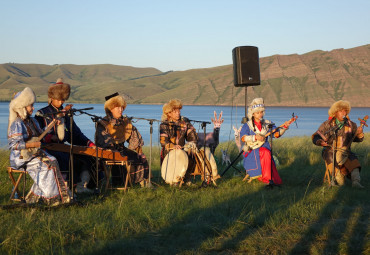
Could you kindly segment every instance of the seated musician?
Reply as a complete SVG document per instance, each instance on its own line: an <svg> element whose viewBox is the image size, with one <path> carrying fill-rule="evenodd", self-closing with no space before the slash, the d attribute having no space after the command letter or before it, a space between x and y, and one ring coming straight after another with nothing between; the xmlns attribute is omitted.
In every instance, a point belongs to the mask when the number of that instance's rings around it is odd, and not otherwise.
<svg viewBox="0 0 370 255"><path fill-rule="evenodd" d="M169 152L169 151L173 149L178 150L184 149L185 143L187 141L191 148L196 148L196 145L198 138L196 131L192 124L188 120L187 118L181 116L182 102L177 99L173 99L166 103L163 107L162 122L160 125L160 142L162 147L161 156L161 165L163 160ZM188 185L191 185L190 175L194 170L195 164L195 160L194 156L191 152L189 155L189 166L184 178L184 182Z"/></svg>
<svg viewBox="0 0 370 255"><path fill-rule="evenodd" d="M97 140L96 141L98 147L115 150L119 151L123 156L127 156L129 161L131 161L131 179L135 183L139 183L143 187L151 187L151 183L148 182L149 172L149 166L146 158L142 151L142 147L144 144L142 137L138 130L132 124L130 118L121 116L127 105L123 97L116 93L112 94L112 95L105 97L106 101L104 105L106 116L98 122L96 133ZM127 141L128 147L124 146Z"/></svg>
<svg viewBox="0 0 370 255"><path fill-rule="evenodd" d="M241 139L247 146L249 150L244 152L244 158L243 163L246 170L246 179L252 180L257 179L265 183L270 183L271 178L273 183L279 185L283 183L278 173L274 162L272 158L270 145L268 142L268 137L264 137L270 130L269 124L272 123L268 120L263 119L265 112L264 100L261 98L254 98L248 109L248 121L243 126L240 133ZM272 135L276 138L282 136L291 124L288 121ZM277 127L273 124L272 129L273 130ZM272 166L272 179L271 177L271 165Z"/></svg>
<svg viewBox="0 0 370 255"><path fill-rule="evenodd" d="M49 86L48 91L48 105L37 112L35 116L41 128L45 127L56 117L56 113L71 107L73 105L67 105L63 110L63 105L70 95L70 85L63 82L63 78L59 78L56 83ZM71 117L58 114L60 120L58 125L51 130L45 138L45 143L55 143L64 144L68 142L70 145L72 137L73 145L95 147L94 143L85 136L75 122L72 123L72 133L70 127ZM76 192L91 192L90 188L94 187L94 183L90 181L92 175L95 174L92 168L92 161L88 156L78 155L74 155L73 159L74 163L74 180L77 180ZM67 179L69 179L69 153L58 151L47 150L50 154L57 158L62 173L65 174Z"/></svg>
<svg viewBox="0 0 370 255"><path fill-rule="evenodd" d="M45 151L40 149L41 141L29 141L33 137L39 137L42 131L36 120L31 116L34 109L33 105L36 99L34 92L28 86L24 90L15 94L9 105L8 143L10 151L10 164L12 168L26 170L34 182L30 190L25 199L27 203L43 202L53 206L62 203L69 203L70 199L69 192L65 184L59 169L58 163L56 159ZM28 153L29 148L35 148L34 152Z"/></svg>
<svg viewBox="0 0 370 255"><path fill-rule="evenodd" d="M364 138L364 135L362 126L357 127L356 123L352 122L349 118L349 114L351 109L350 102L341 100L333 104L328 111L329 119L322 123L319 128L312 136L312 140L315 145L324 147L323 149L322 156L330 171L332 171L333 157L333 150L334 130L337 129L336 140L337 151L335 156L336 160L335 167L335 179L337 185L345 185L345 176L352 180L352 186L358 188L364 188L360 183L360 175L361 165L355 154L351 152L351 146L352 142L362 142Z"/></svg>

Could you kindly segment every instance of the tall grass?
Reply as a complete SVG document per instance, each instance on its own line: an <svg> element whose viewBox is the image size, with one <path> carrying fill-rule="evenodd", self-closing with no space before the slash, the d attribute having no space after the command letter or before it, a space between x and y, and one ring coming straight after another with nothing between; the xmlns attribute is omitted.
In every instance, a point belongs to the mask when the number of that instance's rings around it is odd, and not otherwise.
<svg viewBox="0 0 370 255"><path fill-rule="evenodd" d="M329 187L322 183L325 168L321 155L321 149L312 144L309 137L274 139L274 153L279 162L278 169L284 185L280 188L267 189L264 184L254 181L250 184L241 181L243 177L239 173L240 169L230 168L223 178L219 180L217 188L184 187L180 189L166 185L158 181L159 186L154 190L133 187L126 193L117 191L97 196L79 196L80 203L74 206L55 208L44 207L7 209L0 210L0 252L6 254L24 253L85 254L202 254L206 253L243 254L369 254L370 250L368 221L370 214L370 207L368 202L369 178L369 161L370 135L366 134L364 143L353 145L353 150L360 155L362 183L367 187L363 190L354 189L348 184L342 187ZM8 198L11 188L5 169L8 164L8 152L1 150L0 197L2 205L9 204ZM220 144L215 153L220 173L227 168L222 163L220 149L228 149L232 159L239 155L235 146L232 142ZM154 178L159 175L159 148L153 148L153 162L152 166ZM144 151L148 157L148 147Z"/></svg>

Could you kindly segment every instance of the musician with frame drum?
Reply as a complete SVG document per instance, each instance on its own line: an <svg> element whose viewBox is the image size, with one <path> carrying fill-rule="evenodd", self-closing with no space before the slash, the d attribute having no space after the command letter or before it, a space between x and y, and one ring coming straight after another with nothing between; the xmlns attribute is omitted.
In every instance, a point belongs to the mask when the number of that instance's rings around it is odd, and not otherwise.
<svg viewBox="0 0 370 255"><path fill-rule="evenodd" d="M169 102L163 105L162 122L160 125L160 142L162 147L161 154L161 166L163 163L163 161L167 155L171 150L183 150L185 146L186 140L188 143L187 145L188 157L186 160L188 164L186 163L187 169L183 169L186 171L185 176L181 176L181 180L175 176L175 180L171 180L171 184L177 184L183 181L188 185L192 184L190 180L190 175L194 170L196 164L194 155L193 151L197 149L196 145L198 138L196 131L192 124L188 120L187 118L181 116L182 102L178 99L171 99ZM174 169L169 169L169 171L174 171ZM181 156L184 153L180 153Z"/></svg>
<svg viewBox="0 0 370 255"><path fill-rule="evenodd" d="M25 199L27 203L45 202L48 205L54 206L63 203L70 203L70 195L60 171L57 159L40 148L40 141L30 142L31 137L38 137L42 131L37 121L31 116L34 110L34 104L36 97L32 89L27 86L24 90L15 94L9 105L8 143L10 151L10 164L13 169L22 169L26 170L34 182L30 190ZM37 149L26 157L27 153L30 148Z"/></svg>
<svg viewBox="0 0 370 255"><path fill-rule="evenodd" d="M317 131L312 136L312 140L315 145L324 147L323 149L322 156L329 170L332 171L333 158L333 144L334 136L336 139L334 146L336 147L335 158L335 178L336 184L340 185L340 186L345 184L345 176L352 180L352 186L358 188L364 188L360 183L360 175L361 165L355 154L351 152L351 146L352 142L362 142L364 138L364 135L362 126L357 127L356 123L352 122L349 118L349 114L351 109L350 103L347 101L340 100L332 104L328 112L329 119L322 123Z"/></svg>
<svg viewBox="0 0 370 255"><path fill-rule="evenodd" d="M143 187L151 187L151 184L148 179L149 175L149 166L145 155L142 150L144 143L144 141L140 133L135 126L134 126L129 118L122 116L122 114L125 109L127 104L123 97L117 93L105 97L106 101L104 107L106 115L103 119L98 121L96 133L97 141L96 139L97 146L108 149L119 151L123 156L127 156L131 163L131 179L135 183L139 183ZM124 144L128 142L128 147ZM125 168L124 171L128 171Z"/></svg>
<svg viewBox="0 0 370 255"><path fill-rule="evenodd" d="M271 121L263 119L265 112L265 107L263 98L255 98L249 106L248 109L248 121L243 126L240 133L241 139L249 150L243 153L244 157L244 167L246 171L246 179L249 179L249 182L256 179L265 183L269 183L271 179L274 184L281 185L282 181L277 171L276 166L271 154L271 148L268 140L268 136L265 136L268 132L275 129L276 125L271 125ZM282 136L291 124L287 121L279 128L273 134L275 138Z"/></svg>
<svg viewBox="0 0 370 255"><path fill-rule="evenodd" d="M74 105L68 105L63 108L63 104L70 97L70 84L64 83L62 78L59 78L56 83L49 86L48 91L48 105L38 111L35 116L41 128L44 128L49 125L52 119L56 117L58 112L71 108ZM71 134L70 125L71 117L66 115L59 116L58 124L45 136L45 143L52 143L65 144L66 142L71 143L71 135L72 137L73 145L95 147L94 143L84 135L73 119L72 128L72 132ZM91 188L95 186L94 182L90 182L91 177L94 173L92 163L88 156L80 155L74 155L74 179L77 180L76 193L87 192L92 192ZM60 168L63 173L69 173L69 162L70 154L65 152L48 150L50 154L57 158ZM66 179L69 179L69 175L66 174Z"/></svg>

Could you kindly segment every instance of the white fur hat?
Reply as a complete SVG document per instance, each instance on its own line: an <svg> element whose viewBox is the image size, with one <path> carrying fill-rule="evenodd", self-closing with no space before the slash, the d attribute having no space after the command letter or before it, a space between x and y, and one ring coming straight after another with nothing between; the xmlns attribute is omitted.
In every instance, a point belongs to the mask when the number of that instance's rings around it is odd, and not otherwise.
<svg viewBox="0 0 370 255"><path fill-rule="evenodd" d="M263 98L255 98L251 103L248 108L248 119L250 119L251 121L254 112L256 112L265 111L265 107Z"/></svg>
<svg viewBox="0 0 370 255"><path fill-rule="evenodd" d="M18 116L23 120L26 119L27 115L26 107L33 104L36 100L36 98L35 94L31 88L27 87L24 90L15 94L9 105L9 118L8 129Z"/></svg>

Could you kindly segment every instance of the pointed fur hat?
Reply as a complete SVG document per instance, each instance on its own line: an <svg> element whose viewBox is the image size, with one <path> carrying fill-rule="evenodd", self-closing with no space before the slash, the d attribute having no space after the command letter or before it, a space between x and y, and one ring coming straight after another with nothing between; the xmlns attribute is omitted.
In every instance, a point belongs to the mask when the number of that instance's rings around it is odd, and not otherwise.
<svg viewBox="0 0 370 255"><path fill-rule="evenodd" d="M127 104L123 97L118 94L120 93L117 92L113 94L105 97L106 101L104 105L104 108L107 114L109 114L113 108L118 107L123 107L123 109L124 111L127 105Z"/></svg>
<svg viewBox="0 0 370 255"><path fill-rule="evenodd" d="M31 88L27 87L24 90L15 94L9 105L9 116L8 129L18 116L23 120L26 119L27 115L26 107L33 104L36 100L36 98L35 94Z"/></svg>
<svg viewBox="0 0 370 255"><path fill-rule="evenodd" d="M55 84L50 85L48 89L48 93L49 101L52 99L60 100L67 101L70 95L70 85L65 83L64 83L62 78L58 78L58 79Z"/></svg>
<svg viewBox="0 0 370 255"><path fill-rule="evenodd" d="M263 98L255 98L251 103L248 108L248 119L251 120L254 112L256 112L265 111L265 107Z"/></svg>
<svg viewBox="0 0 370 255"><path fill-rule="evenodd" d="M346 110L347 116L350 113L351 109L350 103L348 101L340 100L336 102L330 107L330 108L328 112L329 117L335 117L335 114L339 111L344 109L345 110Z"/></svg>

